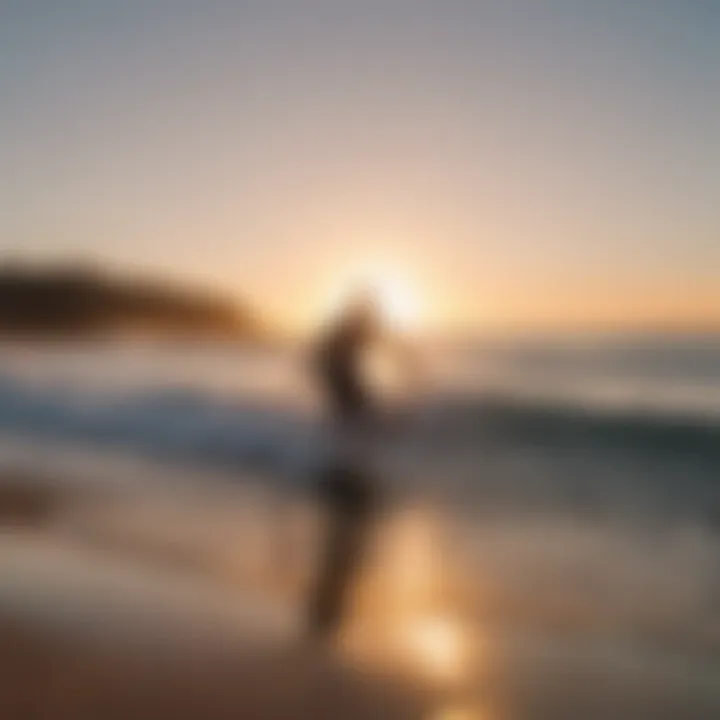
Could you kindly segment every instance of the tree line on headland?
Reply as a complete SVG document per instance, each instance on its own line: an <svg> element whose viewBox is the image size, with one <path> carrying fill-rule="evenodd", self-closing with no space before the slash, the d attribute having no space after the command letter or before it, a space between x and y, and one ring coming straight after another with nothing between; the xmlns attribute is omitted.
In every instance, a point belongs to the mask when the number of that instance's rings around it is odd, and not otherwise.
<svg viewBox="0 0 720 720"><path fill-rule="evenodd" d="M247 307L232 301L215 292L187 287L177 283L144 278L122 277L82 265L33 266L14 263L0 264L0 335L39 338L136 336L193 338L227 340L257 338L261 331L257 319Z"/></svg>

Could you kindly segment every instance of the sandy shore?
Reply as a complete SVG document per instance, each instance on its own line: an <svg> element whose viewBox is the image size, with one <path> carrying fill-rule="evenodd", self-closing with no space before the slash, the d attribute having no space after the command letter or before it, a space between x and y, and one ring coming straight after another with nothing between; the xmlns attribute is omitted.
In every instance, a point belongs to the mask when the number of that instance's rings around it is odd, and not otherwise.
<svg viewBox="0 0 720 720"><path fill-rule="evenodd" d="M328 659L305 652L259 652L194 650L193 654L168 647L150 652L75 637L71 638L44 628L30 627L14 618L0 618L0 716L9 720L114 719L200 719L322 718L422 718L422 707L397 690L346 671Z"/></svg>
<svg viewBox="0 0 720 720"><path fill-rule="evenodd" d="M221 594L193 574L164 571L154 554L149 565L139 562L137 553L119 553L117 546L84 542L76 533L68 535L64 522L69 507L77 503L77 488L69 494L35 480L9 477L4 479L0 494L0 717L6 720L174 719L183 720L305 718L316 720L344 718L417 718L426 716L426 706L419 694L395 681L361 672L343 662L331 649L314 647L299 641L258 602L237 602L223 587Z"/></svg>
<svg viewBox="0 0 720 720"><path fill-rule="evenodd" d="M410 720L715 720L720 717L720 666L710 658L702 665L664 655L646 657L626 652L623 638L563 647L560 636L535 638L488 635L479 674L458 692L437 691L422 680L361 665L332 649L313 646L301 640L297 602L273 605L266 594L250 595L247 585L228 584L225 562L213 563L214 553L228 544L225 533L209 538L187 524L188 500L173 489L165 502L149 488L107 491L6 474L0 481L0 719L5 720L213 720L217 719ZM200 512L193 498L191 513Z"/></svg>

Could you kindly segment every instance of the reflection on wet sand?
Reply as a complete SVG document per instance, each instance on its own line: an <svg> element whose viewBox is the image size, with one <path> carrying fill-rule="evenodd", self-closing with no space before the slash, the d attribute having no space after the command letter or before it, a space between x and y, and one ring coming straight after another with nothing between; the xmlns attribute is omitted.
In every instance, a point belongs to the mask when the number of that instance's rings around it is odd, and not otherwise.
<svg viewBox="0 0 720 720"><path fill-rule="evenodd" d="M406 634L406 643L409 650L414 653L425 670L436 680L459 681L467 670L467 660L461 628L449 618L435 617L430 617L423 619L419 619L407 627Z"/></svg>
<svg viewBox="0 0 720 720"><path fill-rule="evenodd" d="M474 669L477 639L459 610L452 602L452 578L436 525L430 513L412 510L399 516L386 547L387 573L390 579L387 595L391 614L389 637L393 638L418 672L435 684L461 684Z"/></svg>
<svg viewBox="0 0 720 720"><path fill-rule="evenodd" d="M492 720L488 716L478 710L461 705L449 705L442 708L430 716L429 720Z"/></svg>
<svg viewBox="0 0 720 720"><path fill-rule="evenodd" d="M544 569L542 551L561 545L592 561L587 547L567 542L579 534L523 531L507 525L484 529L483 605L465 606L446 590L455 554L445 550L428 514L395 512L377 533L383 549L375 575L360 583L375 601L358 611L363 641L374 650L366 655L370 672L352 657L338 659L334 651L313 653L297 643L298 593L279 594L254 571L246 576L238 557L272 558L257 538L252 520L271 526L260 499L236 488L204 486L196 493L182 492L177 481L170 490L131 489L83 496L79 488L39 523L37 514L15 511L1 532L0 635L26 623L38 639L14 638L15 649L2 648L8 682L0 683L0 717L30 717L7 709L14 697L47 705L32 717L55 718L46 686L23 688L20 675L37 678L37 668L49 665L59 682L79 683L77 703L94 701L143 702L140 685L180 703L195 691L215 702L220 692L227 693L226 708L246 707L257 698L258 714L241 713L242 717L293 717L317 696L327 709L307 717L386 717L390 719L457 720L617 719L717 720L720 716L719 667L714 647L716 625L696 610L709 651L698 657L687 644L685 652L628 641L625 636L609 637L585 614L572 626L540 626L543 597L529 562L519 567L534 595L513 584L502 587L517 569L514 552ZM177 677L166 678L161 664L131 668L147 644L174 662L193 664L198 655L174 651L174 646L194 642L222 655L195 678L195 668L177 668ZM111 655L127 654L127 663L72 665L86 641ZM62 625L69 644L57 651L45 647L45 625ZM276 689L288 682L295 705L266 714L267 705L284 702ZM108 673L106 679L74 677L83 667ZM210 718L205 706L194 713L188 704L177 717ZM26 645L37 647L37 659L18 662ZM652 607L643 601L643 613L665 609L662 593ZM695 545L685 541L682 557L688 566ZM398 696L398 704L385 704L386 692ZM258 636L259 649L249 648L249 636ZM336 675L344 678L345 688L336 689ZM375 702L387 707L387 712L375 712ZM522 614L531 603L536 615ZM603 596L602 609L606 607L613 596ZM511 537L510 549L499 540Z"/></svg>

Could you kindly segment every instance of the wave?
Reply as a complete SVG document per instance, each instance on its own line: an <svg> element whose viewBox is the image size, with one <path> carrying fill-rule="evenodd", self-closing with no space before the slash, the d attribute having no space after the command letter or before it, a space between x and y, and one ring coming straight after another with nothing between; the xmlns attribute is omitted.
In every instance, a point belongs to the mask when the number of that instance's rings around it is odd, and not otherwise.
<svg viewBox="0 0 720 720"><path fill-rule="evenodd" d="M652 409L591 406L583 402L558 399L528 398L512 394L485 393L447 395L436 398L434 410L430 410L431 427L449 438L455 437L461 439L468 434L501 437L523 443L530 442L552 445L577 445L600 447L612 447L657 453L683 453L720 459L720 423L711 417L681 411L663 412Z"/></svg>
<svg viewBox="0 0 720 720"><path fill-rule="evenodd" d="M276 470L300 452L303 439L302 422L291 409L256 403L243 404L219 400L197 392L183 389L129 394L122 397L80 394L63 390L38 390L0 382L0 428L3 432L32 438L88 444L93 446L123 449L153 456L192 460L202 464L225 466L277 465Z"/></svg>
<svg viewBox="0 0 720 720"><path fill-rule="evenodd" d="M310 408L294 403L220 395L181 387L112 394L78 391L70 388L29 386L10 379L0 379L0 429L5 433L109 447L227 467L253 467L283 474L309 463L318 445L318 428ZM720 424L707 417L636 410L607 409L566 401L550 401L496 393L454 394L445 392L419 399L405 420L398 442L406 456L433 457L436 463L475 455L477 460L490 450L522 453L542 451L545 458L573 455L643 459L654 464L669 463L687 472L691 469L716 472L720 466Z"/></svg>

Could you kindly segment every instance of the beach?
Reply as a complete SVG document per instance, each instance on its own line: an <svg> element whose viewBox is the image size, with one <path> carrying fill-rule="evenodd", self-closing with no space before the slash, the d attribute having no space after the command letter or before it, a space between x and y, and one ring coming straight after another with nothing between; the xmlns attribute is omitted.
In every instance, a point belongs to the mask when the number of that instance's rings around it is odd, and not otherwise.
<svg viewBox="0 0 720 720"><path fill-rule="evenodd" d="M109 718L337 718L409 718L422 716L422 695L402 683L352 670L328 648L316 647L273 626L257 605L236 608L227 591L166 558L139 556L63 530L62 516L75 503L84 501L77 491L66 497L36 480L32 491L23 493L11 477L0 483L0 511L3 515L0 587L0 716L10 719Z"/></svg>
<svg viewBox="0 0 720 720"><path fill-rule="evenodd" d="M3 718L74 718L107 717L388 718L511 720L715 720L720 714L720 591L718 389L715 340L680 347L675 342L646 348L526 347L440 351L433 360L433 383L406 408L406 422L378 456L374 479L384 498L370 534L366 562L356 578L345 625L336 643L321 646L307 641L307 607L320 553L322 515L313 490L325 440L295 351L117 345L4 346L0 351L0 609Z"/></svg>
<svg viewBox="0 0 720 720"><path fill-rule="evenodd" d="M0 713L9 719L164 718L355 718L422 719L465 718L522 720L588 718L711 720L720 712L720 691L710 645L704 666L688 654L671 661L661 655L640 654L626 638L572 633L560 624L543 637L528 631L487 633L486 648L472 674L459 678L433 676L415 667L379 663L335 647L312 644L303 637L297 604L277 600L282 594L253 593L229 580L227 560L211 563L216 554L197 531L180 533L174 525L187 509L188 496L177 488L106 487L102 492L78 482L65 491L59 478L6 475L0 484L2 530L0 588ZM195 510L200 516L229 503L227 489L214 488L219 495ZM499 627L522 614L495 611ZM142 524L129 510L139 503L147 507Z"/></svg>

